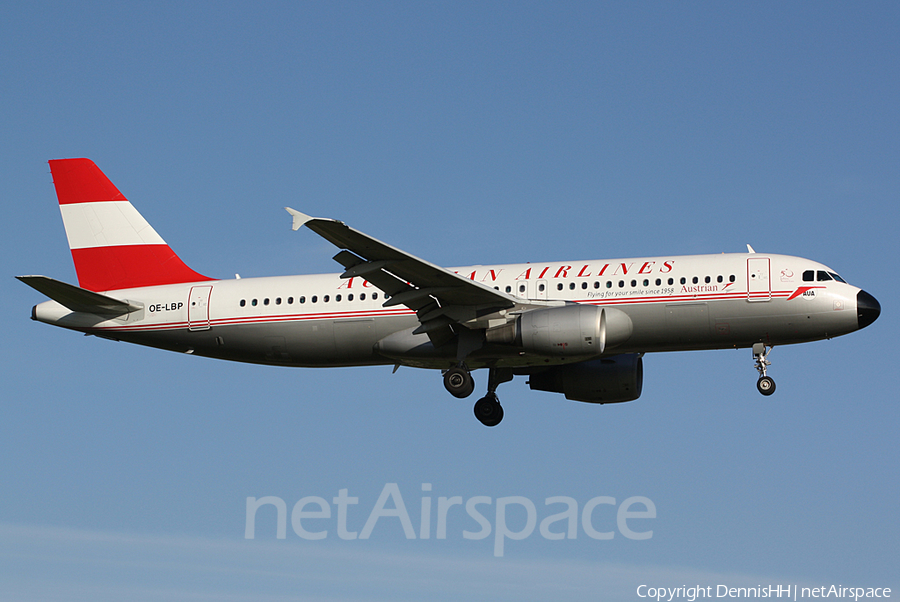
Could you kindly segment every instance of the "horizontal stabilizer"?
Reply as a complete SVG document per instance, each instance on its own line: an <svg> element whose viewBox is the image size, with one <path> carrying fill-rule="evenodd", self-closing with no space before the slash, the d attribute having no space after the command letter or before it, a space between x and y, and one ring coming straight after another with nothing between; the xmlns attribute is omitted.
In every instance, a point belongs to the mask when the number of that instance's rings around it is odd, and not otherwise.
<svg viewBox="0 0 900 602"><path fill-rule="evenodd" d="M141 309L141 307L97 293L44 276L33 275L31 276L16 276L16 278L69 309L75 312L114 316L130 313Z"/></svg>

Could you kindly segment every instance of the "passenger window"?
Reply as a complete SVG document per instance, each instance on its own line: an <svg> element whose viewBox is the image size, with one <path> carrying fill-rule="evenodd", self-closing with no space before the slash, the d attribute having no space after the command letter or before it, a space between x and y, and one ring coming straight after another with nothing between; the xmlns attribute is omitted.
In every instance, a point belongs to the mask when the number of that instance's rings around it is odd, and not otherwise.
<svg viewBox="0 0 900 602"><path fill-rule="evenodd" d="M246 306L246 300L242 299L240 301L240 306L242 307Z"/></svg>
<svg viewBox="0 0 900 602"><path fill-rule="evenodd" d="M630 282L632 288L636 287L637 286L637 282L636 280L632 280L631 283Z"/></svg>
<svg viewBox="0 0 900 602"><path fill-rule="evenodd" d="M304 304L306 300L305 296L301 296L300 298L299 296L299 302L300 304Z"/></svg>
<svg viewBox="0 0 900 602"><path fill-rule="evenodd" d="M520 293L524 293L526 289L526 285L524 284L520 284L519 287L519 291Z"/></svg>
<svg viewBox="0 0 900 602"><path fill-rule="evenodd" d="M315 295L311 297L311 302L313 303L317 303L318 298Z"/></svg>
<svg viewBox="0 0 900 602"><path fill-rule="evenodd" d="M279 297L280 298L276 298L275 303L276 305L280 305L282 303L282 299Z"/></svg>
<svg viewBox="0 0 900 602"><path fill-rule="evenodd" d="M269 298L265 298L263 302L264 305L268 306L270 302Z"/></svg>
<svg viewBox="0 0 900 602"><path fill-rule="evenodd" d="M692 282L693 284L697 284L699 280L696 276L692 278Z"/></svg>
<svg viewBox="0 0 900 602"><path fill-rule="evenodd" d="M377 300L378 298L378 293L376 292L377 293L372 293L372 298L373 300Z"/></svg>
<svg viewBox="0 0 900 602"><path fill-rule="evenodd" d="M336 294L335 300L336 302L340 302L342 298L340 294L338 294L337 296Z"/></svg>
<svg viewBox="0 0 900 602"><path fill-rule="evenodd" d="M539 291L541 292L545 291L545 286L544 284L540 284L539 287Z"/></svg>
<svg viewBox="0 0 900 602"><path fill-rule="evenodd" d="M607 281L606 284L606 288L612 288L612 281Z"/></svg>
<svg viewBox="0 0 900 602"><path fill-rule="evenodd" d="M736 278L734 275L730 275L729 280L729 282L735 282Z"/></svg>
<svg viewBox="0 0 900 602"><path fill-rule="evenodd" d="M364 301L366 299L366 295L365 293L361 293L360 296L360 301Z"/></svg>
<svg viewBox="0 0 900 602"><path fill-rule="evenodd" d="M289 304L293 304L294 298L292 297L288 297L287 302Z"/></svg>
<svg viewBox="0 0 900 602"><path fill-rule="evenodd" d="M674 284L674 280L673 278L669 278L667 281L668 286L669 285L673 285Z"/></svg>
<svg viewBox="0 0 900 602"><path fill-rule="evenodd" d="M805 281L809 282L814 281L814 271L812 270L807 270L805 271L804 271L802 276L802 280Z"/></svg>
<svg viewBox="0 0 900 602"><path fill-rule="evenodd" d="M257 299L253 299L251 302L251 305L255 307L258 303L258 301Z"/></svg>
<svg viewBox="0 0 900 602"><path fill-rule="evenodd" d="M575 283L573 281L571 284L570 282L569 288L570 290L574 290L576 287Z"/></svg>
<svg viewBox="0 0 900 602"><path fill-rule="evenodd" d="M660 286L662 284L662 280L658 278L655 281L655 285L658 286Z"/></svg>
<svg viewBox="0 0 900 602"><path fill-rule="evenodd" d="M354 295L352 294L348 294L347 300L349 301L353 301Z"/></svg>
<svg viewBox="0 0 900 602"><path fill-rule="evenodd" d="M684 277L683 276L680 280L680 282L682 285L686 284L686 278Z"/></svg>
<svg viewBox="0 0 900 602"><path fill-rule="evenodd" d="M600 285L599 281L595 281L593 286L596 290L597 289L601 286Z"/></svg>
<svg viewBox="0 0 900 602"><path fill-rule="evenodd" d="M649 286L649 280L647 279L646 278L643 282L643 286L645 287Z"/></svg>
<svg viewBox="0 0 900 602"><path fill-rule="evenodd" d="M324 297L323 295L323 302L325 303L329 302L330 298L330 296L329 295L325 295Z"/></svg>
<svg viewBox="0 0 900 602"><path fill-rule="evenodd" d="M582 289L586 289L588 288L588 284L586 281L582 283Z"/></svg>
<svg viewBox="0 0 900 602"><path fill-rule="evenodd" d="M506 286L505 288L505 292L507 293L511 293L511 288L510 286Z"/></svg>
<svg viewBox="0 0 900 602"><path fill-rule="evenodd" d="M622 280L620 280L618 284L619 288L624 288L625 284L626 283Z"/></svg>
<svg viewBox="0 0 900 602"><path fill-rule="evenodd" d="M707 284L711 282L711 278L710 276L706 276L705 279L705 283L707 283Z"/></svg>
<svg viewBox="0 0 900 602"><path fill-rule="evenodd" d="M723 276L719 275L718 277L717 275L717 281L718 283L722 283L724 279L723 280Z"/></svg>
<svg viewBox="0 0 900 602"><path fill-rule="evenodd" d="M559 283L557 287L559 291L562 291L563 289L563 284L561 283Z"/></svg>

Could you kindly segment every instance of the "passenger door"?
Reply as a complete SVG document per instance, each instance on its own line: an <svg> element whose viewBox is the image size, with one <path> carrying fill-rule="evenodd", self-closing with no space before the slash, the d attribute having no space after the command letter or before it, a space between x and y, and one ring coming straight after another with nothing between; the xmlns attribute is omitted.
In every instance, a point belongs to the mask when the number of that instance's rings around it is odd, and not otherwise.
<svg viewBox="0 0 900 602"><path fill-rule="evenodd" d="M765 257L755 257L747 259L747 275L748 301L753 302L763 302L771 300L770 259Z"/></svg>

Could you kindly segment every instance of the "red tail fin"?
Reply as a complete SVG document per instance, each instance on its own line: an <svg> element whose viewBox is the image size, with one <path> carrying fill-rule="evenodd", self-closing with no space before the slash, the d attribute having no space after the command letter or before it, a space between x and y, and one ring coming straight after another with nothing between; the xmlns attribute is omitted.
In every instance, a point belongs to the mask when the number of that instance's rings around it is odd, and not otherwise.
<svg viewBox="0 0 900 602"><path fill-rule="evenodd" d="M149 286L212 280L189 269L105 175L91 160L82 158L49 161L64 223L80 286L91 291L104 291Z"/></svg>

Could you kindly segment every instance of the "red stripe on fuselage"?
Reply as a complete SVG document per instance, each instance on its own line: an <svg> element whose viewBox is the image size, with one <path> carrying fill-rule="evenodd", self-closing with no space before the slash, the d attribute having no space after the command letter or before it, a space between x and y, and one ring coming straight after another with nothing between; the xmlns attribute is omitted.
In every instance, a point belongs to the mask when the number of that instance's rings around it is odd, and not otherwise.
<svg viewBox="0 0 900 602"><path fill-rule="evenodd" d="M825 289L825 286L801 286L789 296L787 300L791 300L805 293L810 290L815 289Z"/></svg>
<svg viewBox="0 0 900 602"><path fill-rule="evenodd" d="M102 291L214 280L192 270L174 253L168 245L125 245L75 249L71 250L80 286L91 291Z"/></svg>
<svg viewBox="0 0 900 602"><path fill-rule="evenodd" d="M288 314L236 315L211 319L210 326L254 325L267 323L326 320L357 319L364 317L377 318L415 315L414 311L407 309L366 309L368 310ZM727 295L717 294L619 298L603 300L576 300L575 302L587 305L608 306L675 304L714 301L730 301L747 300L746 292ZM188 327L188 322L179 322L135 324L125 326L103 327L95 329L110 332L160 331L184 329ZM791 291L773 291L771 299L785 299Z"/></svg>

